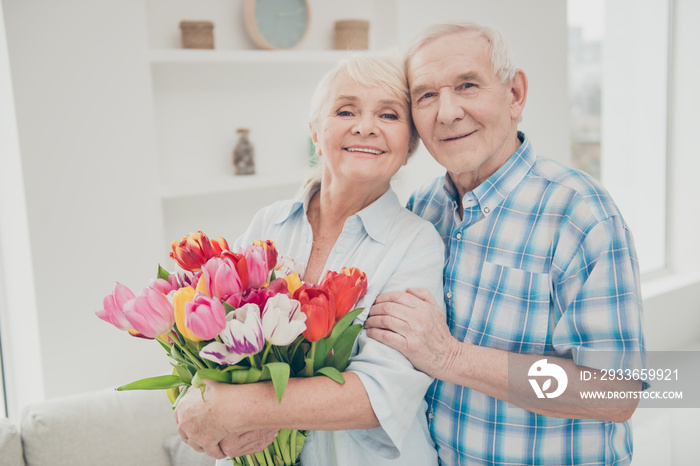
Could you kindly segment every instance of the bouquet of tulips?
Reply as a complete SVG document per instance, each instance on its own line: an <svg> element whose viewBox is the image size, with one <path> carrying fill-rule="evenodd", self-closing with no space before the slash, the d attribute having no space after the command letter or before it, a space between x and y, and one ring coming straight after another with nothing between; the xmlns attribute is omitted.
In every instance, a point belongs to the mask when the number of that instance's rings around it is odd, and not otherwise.
<svg viewBox="0 0 700 466"><path fill-rule="evenodd" d="M367 276L356 268L344 268L337 272L328 271L318 286L301 281L299 264L292 258L279 256L274 242L260 240L234 253L223 238L211 240L201 231L172 243L170 256L184 270L171 274L159 265L157 278L137 296L124 285L117 283L113 292L103 299L103 308L95 313L98 317L137 337L156 340L166 352L174 369L171 374L147 378L119 387L118 390L165 389L174 407L190 386L204 390L203 378L226 383L252 383L270 379L281 402L289 377L327 376L340 384L345 383L341 372L346 368L355 340L362 327L352 322L362 309L351 310L367 289ZM282 429L273 443L262 452L231 459L234 465L260 466L297 465L307 432Z"/></svg>

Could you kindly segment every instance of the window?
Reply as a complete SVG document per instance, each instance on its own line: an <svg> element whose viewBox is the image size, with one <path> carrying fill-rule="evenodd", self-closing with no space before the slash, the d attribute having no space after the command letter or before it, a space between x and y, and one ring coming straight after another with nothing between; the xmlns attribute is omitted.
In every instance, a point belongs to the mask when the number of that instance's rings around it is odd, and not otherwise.
<svg viewBox="0 0 700 466"><path fill-rule="evenodd" d="M572 155L574 165L601 180L619 206L634 235L642 273L646 274L664 269L666 265L666 198L669 42L671 0L568 0L569 39L569 67Z"/></svg>

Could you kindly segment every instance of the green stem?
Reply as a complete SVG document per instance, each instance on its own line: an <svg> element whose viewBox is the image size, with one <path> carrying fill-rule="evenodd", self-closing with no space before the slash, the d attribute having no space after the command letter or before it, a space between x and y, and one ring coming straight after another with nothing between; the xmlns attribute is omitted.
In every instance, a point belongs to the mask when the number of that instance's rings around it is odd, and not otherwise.
<svg viewBox="0 0 700 466"><path fill-rule="evenodd" d="M303 375L307 377L313 376L314 372L314 364L316 345L315 341L311 343L311 347L305 359L305 366Z"/></svg>
<svg viewBox="0 0 700 466"><path fill-rule="evenodd" d="M266 361L271 348L272 348L272 344L269 342L267 342L262 358L261 362L261 366L263 366L264 365Z"/></svg>
<svg viewBox="0 0 700 466"><path fill-rule="evenodd" d="M274 461L270 453L271 446L267 446L263 451L266 461L266 465L274 466Z"/></svg>
<svg viewBox="0 0 700 466"><path fill-rule="evenodd" d="M283 456L280 450L280 448L278 438L280 437L276 437L272 444L274 448L275 452L275 456L276 456L283 459Z"/></svg>
<svg viewBox="0 0 700 466"><path fill-rule="evenodd" d="M296 440L297 430L292 430L290 436L290 446L291 450L290 453L292 464L296 461L297 456L296 447Z"/></svg>
<svg viewBox="0 0 700 466"><path fill-rule="evenodd" d="M178 345L179 349L189 357L191 361L197 365L200 369L204 369L208 367L204 365L203 365L199 359L199 358L195 356L184 345Z"/></svg>
<svg viewBox="0 0 700 466"><path fill-rule="evenodd" d="M254 355L250 355L249 357L248 355L249 362L250 360L251 368L259 369L258 368L258 366L255 360Z"/></svg>

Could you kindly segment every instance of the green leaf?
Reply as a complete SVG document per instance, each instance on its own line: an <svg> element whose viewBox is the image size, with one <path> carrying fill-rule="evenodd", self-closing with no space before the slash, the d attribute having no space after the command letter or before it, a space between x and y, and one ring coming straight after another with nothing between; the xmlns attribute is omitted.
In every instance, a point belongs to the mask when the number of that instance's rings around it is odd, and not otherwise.
<svg viewBox="0 0 700 466"><path fill-rule="evenodd" d="M251 368L246 372L248 372L247 377L245 383L251 383L258 382L260 379L262 375L262 371L256 368Z"/></svg>
<svg viewBox="0 0 700 466"><path fill-rule="evenodd" d="M135 390L153 390L168 389L186 385L180 378L178 375L162 375L164 376L159 376L142 379L119 387L117 389L118 391Z"/></svg>
<svg viewBox="0 0 700 466"><path fill-rule="evenodd" d="M183 365L179 364L175 366L175 370L182 381L187 385L191 384L192 379L193 375L188 369L185 365Z"/></svg>
<svg viewBox="0 0 700 466"><path fill-rule="evenodd" d="M225 301L222 301L225 311L226 315L227 314L237 309Z"/></svg>
<svg viewBox="0 0 700 466"><path fill-rule="evenodd" d="M348 313L336 323L332 331L330 336L325 339L327 346L328 350L334 347L336 341L343 333L352 323L355 319L365 308L358 308Z"/></svg>
<svg viewBox="0 0 700 466"><path fill-rule="evenodd" d="M221 382L227 383L231 383L231 377L230 372L224 372L217 369L211 368L204 369L199 369L196 374L201 380L205 379L209 379Z"/></svg>
<svg viewBox="0 0 700 466"><path fill-rule="evenodd" d="M355 324L345 330L341 336L337 340L333 349L333 354L325 360L325 366L331 366L342 372L347 366L356 339L362 329L362 324Z"/></svg>
<svg viewBox="0 0 700 466"><path fill-rule="evenodd" d="M168 280L168 279L171 274L166 270L165 270L159 263L158 268L157 278Z"/></svg>
<svg viewBox="0 0 700 466"><path fill-rule="evenodd" d="M340 371L333 367L327 366L328 367L323 367L316 372L317 374L321 374L326 376L340 384L344 384L344 379Z"/></svg>
<svg viewBox="0 0 700 466"><path fill-rule="evenodd" d="M290 374L290 369L288 364L279 362L274 362L263 365L263 373L268 372L271 379L277 395L279 404L280 403L288 382Z"/></svg>
<svg viewBox="0 0 700 466"><path fill-rule="evenodd" d="M316 342L316 347L314 357L314 362L313 364L314 372L325 365L324 362L331 347L327 345L326 340L324 339Z"/></svg>

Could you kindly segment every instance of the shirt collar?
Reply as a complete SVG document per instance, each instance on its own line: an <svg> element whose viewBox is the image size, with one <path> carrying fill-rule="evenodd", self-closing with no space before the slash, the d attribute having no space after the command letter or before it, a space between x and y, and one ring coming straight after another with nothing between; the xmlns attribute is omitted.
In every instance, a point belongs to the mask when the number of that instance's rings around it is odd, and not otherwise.
<svg viewBox="0 0 700 466"><path fill-rule="evenodd" d="M473 190L465 194L464 198L473 196L477 199L482 212L487 215L497 207L527 175L535 161L536 154L526 135L519 131L518 136L522 144L503 166ZM451 200L455 201L458 196L458 191L450 176L446 173L444 181L443 189ZM467 205L467 203L463 201L463 205Z"/></svg>
<svg viewBox="0 0 700 466"><path fill-rule="evenodd" d="M307 213L310 201L314 194L320 190L320 179L318 178L309 182L296 197L282 202L282 206L272 220L273 224L279 224L284 222L289 218L297 213L301 209L305 215Z"/></svg>
<svg viewBox="0 0 700 466"><path fill-rule="evenodd" d="M403 208L399 202L398 198L390 187L384 194L371 204L355 214L360 220L367 234L375 240L383 244L386 242L392 225L399 213ZM286 201L286 205L283 206L272 222L277 224L282 223L292 216L297 214L298 210L303 210L303 214L306 215L311 198L320 190L320 179L316 179L308 184L296 198Z"/></svg>

